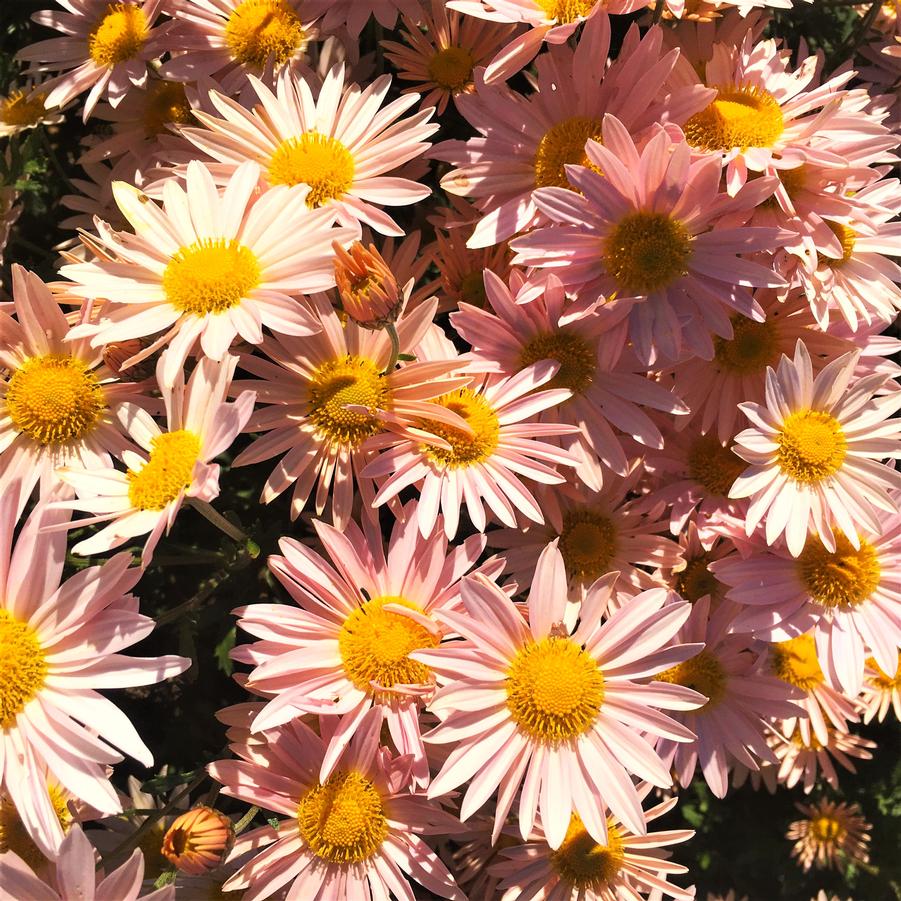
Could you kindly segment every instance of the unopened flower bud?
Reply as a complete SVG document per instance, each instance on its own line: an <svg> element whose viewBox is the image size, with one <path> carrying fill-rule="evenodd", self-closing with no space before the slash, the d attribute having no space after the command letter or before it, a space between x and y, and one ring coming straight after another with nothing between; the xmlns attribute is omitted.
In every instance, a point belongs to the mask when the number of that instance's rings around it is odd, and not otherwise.
<svg viewBox="0 0 901 901"><path fill-rule="evenodd" d="M179 870L189 875L201 875L214 869L222 863L234 844L235 834L232 822L225 814L206 806L198 806L179 816L171 825L163 838L161 853Z"/></svg>
<svg viewBox="0 0 901 901"><path fill-rule="evenodd" d="M354 322L363 327L376 330L396 321L402 307L404 296L391 270L373 245L367 249L359 242L355 242L347 251L336 242L333 246L336 254L335 264L336 282L344 311Z"/></svg>

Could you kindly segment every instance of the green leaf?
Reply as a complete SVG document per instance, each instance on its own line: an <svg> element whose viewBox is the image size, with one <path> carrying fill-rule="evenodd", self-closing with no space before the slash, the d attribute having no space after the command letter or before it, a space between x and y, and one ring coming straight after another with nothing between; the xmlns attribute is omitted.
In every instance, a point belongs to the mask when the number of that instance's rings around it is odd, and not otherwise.
<svg viewBox="0 0 901 901"><path fill-rule="evenodd" d="M231 650L235 646L236 636L236 627L232 626L226 633L222 639L215 647L214 654L218 667L226 676L230 676L233 672L234 666L233 662L229 655Z"/></svg>

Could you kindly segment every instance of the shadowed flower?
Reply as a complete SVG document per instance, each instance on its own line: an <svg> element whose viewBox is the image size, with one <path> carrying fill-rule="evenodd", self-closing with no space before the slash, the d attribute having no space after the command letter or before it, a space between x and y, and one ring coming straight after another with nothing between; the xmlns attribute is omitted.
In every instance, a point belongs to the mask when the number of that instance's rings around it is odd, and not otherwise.
<svg viewBox="0 0 901 901"><path fill-rule="evenodd" d="M812 804L799 804L794 805L806 818L790 823L785 838L795 841L791 853L805 872L813 868L844 868L853 863L867 863L869 859L868 849L870 825L862 815L858 804L837 803L823 798Z"/></svg>

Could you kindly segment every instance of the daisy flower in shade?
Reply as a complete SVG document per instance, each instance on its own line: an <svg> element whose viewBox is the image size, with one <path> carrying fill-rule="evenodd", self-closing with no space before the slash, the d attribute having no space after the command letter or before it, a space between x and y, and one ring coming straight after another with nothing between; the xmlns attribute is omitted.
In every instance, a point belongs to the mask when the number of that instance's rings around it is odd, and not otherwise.
<svg viewBox="0 0 901 901"><path fill-rule="evenodd" d="M107 875L101 870L95 873L95 850L81 828L76 825L62 842L51 884L39 879L19 856L11 852L0 856L0 897L8 900L23 899L30 901L66 901L76 898L80 901L175 901L175 888L172 884L143 895L144 860L140 849L135 849L127 861Z"/></svg>
<svg viewBox="0 0 901 901"><path fill-rule="evenodd" d="M510 252L505 244L473 250L467 247L465 236L460 228L446 231L438 229L435 233L435 241L432 249L435 264L440 274L442 293L442 303L440 309L455 309L464 302L478 308L486 308L487 296L484 279L484 270L489 269L501 279L506 279L510 272Z"/></svg>
<svg viewBox="0 0 901 901"><path fill-rule="evenodd" d="M634 834L613 816L607 816L607 840L599 843L587 830L578 814L572 814L564 841L556 850L549 846L543 829L537 824L527 843L500 850L502 861L491 866L492 873L503 878L500 887L502 901L515 901L520 898L546 898L558 901L620 901L625 898L639 901L649 892L683 901L695 898L694 888L684 889L669 883L668 876L688 872L687 867L669 862L666 846L689 840L694 834L694 830L672 830ZM642 813L647 824L675 808L677 797L671 797ZM643 802L653 787L646 783L637 787L639 797Z"/></svg>
<svg viewBox="0 0 901 901"><path fill-rule="evenodd" d="M430 122L431 109L400 118L418 99L418 95L405 95L381 107L391 85L391 76L381 76L365 87L344 84L344 65L339 63L328 72L315 100L308 82L285 69L278 78L275 93L256 78L251 83L261 102L249 111L225 95L211 90L209 100L224 119L200 112L194 114L207 128L181 128L180 133L218 164L211 168L225 176L248 159L258 163L269 186L309 185L306 204L313 209L327 207L344 225L362 221L381 233L399 236L405 234L388 214L374 205L405 206L430 195L430 188L391 174L423 153L429 146L426 140L439 126ZM278 233L291 235L290 229Z"/></svg>
<svg viewBox="0 0 901 901"><path fill-rule="evenodd" d="M899 652L897 666L887 673L882 670L873 658L868 658L866 662L865 676L860 698L863 709L863 721L868 724L875 718L880 722L884 721L889 709L893 709L896 718L901 720L901 652Z"/></svg>
<svg viewBox="0 0 901 901"><path fill-rule="evenodd" d="M767 743L767 719L797 716L801 711L793 701L801 695L799 691L760 669L760 655L748 651L748 635L730 634L734 604L721 604L711 613L711 599L708 595L695 602L691 615L677 637L681 640L704 644L703 650L693 657L655 676L655 680L687 686L706 696L708 700L700 709L673 715L699 737L691 744L677 743L665 737L658 741L656 750L667 765L673 769L679 784L684 787L689 785L698 766L715 797L724 798L729 786L729 772L735 760L751 770L758 769L758 761L775 763L776 759Z"/></svg>
<svg viewBox="0 0 901 901"><path fill-rule="evenodd" d="M398 753L413 755L413 773L418 783L428 784L429 768L420 734L419 711L434 691L434 678L428 667L409 658L410 651L437 646L445 633L435 613L459 606L459 578L472 569L484 547L484 536L473 536L452 549L438 523L430 536L422 537L417 529L416 501L408 503L394 524L386 553L378 524L365 519L363 531L352 521L341 530L314 520L315 530L330 559L326 559L292 538L279 542L284 556L270 558L270 568L301 609L269 604L254 604L235 610L240 628L261 640L233 650L233 659L256 667L247 677L247 689L271 699L252 722L253 731L272 728L306 712L344 716L332 737L322 765L321 778L326 778L366 713L375 705L381 709ZM501 567L497 561L477 570L493 577L499 574Z"/></svg>
<svg viewBox="0 0 901 901"><path fill-rule="evenodd" d="M483 274L490 311L463 304L449 319L459 335L471 345L473 366L512 375L539 360L554 360L561 365L550 386L570 390L571 398L541 415L541 421L556 421L579 427L576 435L560 437L562 445L580 459L597 459L619 476L625 476L629 465L620 439L623 434L646 446L663 448L663 435L642 408L649 408L672 414L688 413L688 408L667 388L634 371L623 354L627 344L617 327L628 312L628 306L574 309L567 299L559 279L551 273L543 282L528 280L515 271L507 285L490 270ZM580 476L587 481L602 482L602 474L588 475L580 471Z"/></svg>
<svg viewBox="0 0 901 901"><path fill-rule="evenodd" d="M242 367L259 379L236 382L233 389L252 388L263 405L248 421L247 431L268 432L235 458L233 465L241 466L284 454L263 488L261 500L267 504L293 484L291 518L299 516L315 488L315 511L320 517L328 505L335 526L343 529L352 514L356 485L368 516L375 493L371 478L361 472L377 455L367 440L389 427L416 437L422 433L415 423L427 416L441 417L445 411L431 401L470 382L471 376L451 375L463 368L459 359L428 359L406 364L392 372L384 372L392 357L391 341L385 330L373 331L350 321L343 324L326 296L310 298L322 331L310 338L273 337L265 339L260 349L270 359L254 356L242 357ZM437 302L433 300L400 317L396 324L401 353L409 353L421 343L431 326ZM456 424L459 420L452 413L447 419Z"/></svg>
<svg viewBox="0 0 901 901"><path fill-rule="evenodd" d="M705 597L709 598L709 608L715 612L725 599L727 586L719 580L710 568L712 562L735 555L735 546L728 537L717 537L706 544L702 542L699 532L694 522L690 522L684 532L679 535L679 544L683 556L674 567L661 569L659 576L679 596L693 604Z"/></svg>
<svg viewBox="0 0 901 901"><path fill-rule="evenodd" d="M786 834L787 839L794 842L791 854L805 872L813 868L844 868L849 863L869 863L868 846L871 826L863 816L859 805L835 802L822 798L812 804L796 803L796 807L805 817L791 823Z"/></svg>
<svg viewBox="0 0 901 901"><path fill-rule="evenodd" d="M64 121L64 116L58 109L45 107L47 91L41 83L31 84L26 83L21 87L10 86L5 95L0 95L0 138L7 138L33 128L43 125L57 125Z"/></svg>
<svg viewBox="0 0 901 901"><path fill-rule="evenodd" d="M805 740L797 726L790 732L784 727L771 736L771 745L780 762L777 775L778 781L790 789L801 783L805 794L810 794L820 775L834 790L839 788L838 774L834 762L855 775L856 769L851 758L869 760L873 757L871 750L877 747L876 743L853 733L829 729L827 742L820 742L814 734Z"/></svg>
<svg viewBox="0 0 901 901"><path fill-rule="evenodd" d="M817 534L828 552L835 552L837 545L833 524L842 531L855 551L861 548L859 529L880 533L879 510L895 513L898 507L889 491L901 487L901 473L878 461L901 457L901 420L888 418L901 407L901 392L873 396L887 379L880 373L857 379L849 386L858 358L854 352L835 359L814 376L812 362L805 345L799 340L792 360L783 354L777 369L767 368L764 404L750 402L739 405L753 426L737 435L733 450L750 465L730 489L730 498L750 498L745 532L749 536L763 520L767 544L773 544L784 533L789 552L796 557L803 551L810 530Z"/></svg>
<svg viewBox="0 0 901 901"><path fill-rule="evenodd" d="M720 162L713 156L691 162L689 146L660 128L640 152L622 122L608 114L603 122L603 145L593 140L586 145L587 161L600 171L582 166L567 166L567 176L580 193L559 187L543 187L534 192L535 203L554 223L511 241L515 264L553 269L567 288L575 289L590 300L600 296L636 298L629 312L629 335L639 361L649 365L661 358L676 361L686 351L709 359L715 354L711 334L732 338L731 313L737 313L763 322L766 314L747 288L785 285L784 279L766 266L737 256L770 249L779 242L779 229L714 227L723 214L751 209L772 191L771 180L758 178L733 198L719 192Z"/></svg>
<svg viewBox="0 0 901 901"><path fill-rule="evenodd" d="M318 777L327 746L330 721L320 720L321 736L299 720L230 745L241 760L220 760L209 765L210 774L223 784L223 793L285 817L276 828L268 826L240 835L231 857L237 858L252 850L259 852L222 886L226 892L244 889L243 901L263 900L290 883L289 897L332 898L413 898L408 876L439 897L465 900L449 872L419 835L451 832L460 824L421 794L409 789L409 758L394 758L378 744L381 715L373 709L364 717L329 777Z"/></svg>
<svg viewBox="0 0 901 901"><path fill-rule="evenodd" d="M423 94L422 105L436 107L438 116L444 112L449 101L464 93L472 93L474 86L473 72L475 67L484 65L497 51L500 45L512 35L513 27L502 23L487 23L447 9L443 0L431 0L429 12L424 15L419 11L420 23L404 19L406 29L399 32L404 43L381 41L386 57L398 72L399 80L413 82L413 86L404 89L404 94L413 91Z"/></svg>
<svg viewBox="0 0 901 901"><path fill-rule="evenodd" d="M60 585L66 553L65 533L43 531L60 523L61 513L41 505L30 515L13 546L13 532L16 519L15 497L7 492L0 501L0 645L3 649L0 685L0 793L12 801L29 836L46 856L55 857L64 833L47 780L51 780L101 813L118 813L122 808L109 779L108 765L122 760L115 747L148 767L153 758L126 715L96 690L151 685L184 672L191 662L177 655L135 659L118 653L147 636L155 628L153 620L138 613L138 599L129 593L142 574L126 554L117 555L101 566L83 569Z"/></svg>
<svg viewBox="0 0 901 901"><path fill-rule="evenodd" d="M422 18L421 0L307 0L316 13L323 15L322 26L324 31L333 32L345 27L351 38L357 39L371 16L385 29L394 29L397 19L398 13L415 22Z"/></svg>
<svg viewBox="0 0 901 901"><path fill-rule="evenodd" d="M643 592L599 625L612 588L612 575L599 580L586 594L578 627L572 630L563 623L567 602L567 580L564 562L555 541L542 552L529 593L528 622L506 594L482 576L464 578L460 588L465 612L441 611L440 618L464 639L410 655L433 669L442 685L429 707L442 722L425 737L428 742L455 745L429 788L429 797L440 797L469 780L461 805L461 820L466 820L497 790L494 837L499 835L522 784L518 814L520 834L527 839L539 811L551 849L563 845L573 812L581 818L589 835L598 843L607 843L606 806L629 831L644 835L648 829L631 773L660 787L671 786L671 776L653 749L651 735L691 741L694 734L659 710L692 709L705 702L702 695L681 686L638 682L696 654L699 646L670 643L691 609L663 589Z"/></svg>
<svg viewBox="0 0 901 901"><path fill-rule="evenodd" d="M405 488L414 484L421 493L417 519L423 536L430 535L441 512L446 533L450 539L457 533L462 504L476 529L484 532L487 522L484 504L502 524L515 528L517 510L534 523L545 521L539 504L521 477L542 484L562 484L567 478L554 467L576 465L574 457L540 438L570 433L574 428L563 424L535 422L537 414L571 397L567 389L536 390L550 381L559 367L556 362L547 361L530 366L513 377L456 389L435 399L434 405L458 417L453 424L429 409L417 424L421 434L386 434L373 439L372 446L387 448L362 471L365 478L384 479L373 502L376 506L392 499Z"/></svg>
<svg viewBox="0 0 901 901"><path fill-rule="evenodd" d="M109 523L71 548L75 554L91 555L115 548L148 532L141 561L146 567L161 536L170 529L186 498L207 502L219 495L219 466L211 461L227 449L250 417L255 397L252 391L242 392L234 403L226 403L226 395L238 359L227 355L220 363L205 357L196 365L186 385L181 370L172 389L161 387L167 416L167 431L163 432L150 415L138 408L130 407L124 413L130 434L144 453L127 452L122 456L128 471L81 472L70 469L59 470L61 477L76 490L78 498L57 504L92 514L89 518L74 521L69 528L91 524ZM158 364L158 372L166 367L165 353Z"/></svg>
<svg viewBox="0 0 901 901"><path fill-rule="evenodd" d="M31 71L63 73L47 82L46 108L61 107L89 88L82 117L87 120L100 98L105 96L114 107L119 104L132 86L143 87L148 79L148 63L161 56L169 49L168 38L169 23L159 24L157 20L162 10L163 0L123 0L117 3L106 0L59 0L65 11L43 10L31 16L34 22L62 32L65 36L40 41L19 51L18 58L32 63Z"/></svg>
<svg viewBox="0 0 901 901"><path fill-rule="evenodd" d="M76 336L91 335L94 344L164 333L151 347L170 346L166 367L160 372L161 382L169 388L197 343L206 357L220 361L238 336L255 345L263 340L262 326L289 335L311 335L320 325L298 294L331 288L335 283L332 242L348 243L358 236L356 229L332 228L333 212L307 208L307 189L279 187L258 196L259 167L251 161L237 167L221 195L207 167L193 160L188 166L186 191L172 178L164 184L162 209L135 187L119 182L113 188L117 203L136 233L102 230L100 242L112 258L61 266L60 273L74 282L65 289L78 297L114 299L110 309L103 309L98 322L81 326Z"/></svg>
<svg viewBox="0 0 901 901"><path fill-rule="evenodd" d="M15 264L12 268L13 305L10 314L0 310L0 327L3 333L0 363L5 371L0 380L0 493L16 495L21 512L37 484L44 499L61 486L55 471L60 466L95 472L112 468L113 456L120 457L135 446L126 437L117 415L124 402L141 403L138 384L118 382L113 371L103 361L103 347L91 348L85 339L69 340L74 330L47 287L38 276Z"/></svg>

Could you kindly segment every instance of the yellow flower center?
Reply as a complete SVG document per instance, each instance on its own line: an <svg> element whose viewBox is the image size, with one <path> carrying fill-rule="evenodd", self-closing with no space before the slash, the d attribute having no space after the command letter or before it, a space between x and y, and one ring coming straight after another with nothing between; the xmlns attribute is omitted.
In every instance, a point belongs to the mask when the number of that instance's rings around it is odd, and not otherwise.
<svg viewBox="0 0 901 901"><path fill-rule="evenodd" d="M96 376L85 363L70 356L51 354L28 359L11 377L7 387L6 404L13 428L42 445L58 445L83 439L93 431L106 407L104 392Z"/></svg>
<svg viewBox="0 0 901 901"><path fill-rule="evenodd" d="M698 712L708 710L719 704L725 695L729 679L728 673L717 658L712 652L704 650L690 659L654 676L655 680L688 687L706 696L709 700Z"/></svg>
<svg viewBox="0 0 901 901"><path fill-rule="evenodd" d="M691 236L682 223L663 213L640 211L625 215L611 231L605 241L602 255L604 264L610 274L616 281L620 293L628 296L645 295L663 289L686 274L693 252Z"/></svg>
<svg viewBox="0 0 901 901"><path fill-rule="evenodd" d="M458 290L463 301L481 309L487 308L487 295L484 284L484 277L482 268L467 273L460 279L459 288Z"/></svg>
<svg viewBox="0 0 901 901"><path fill-rule="evenodd" d="M377 365L367 358L351 355L320 364L314 374L309 385L309 419L323 438L354 448L381 429L376 410L390 408L390 387ZM367 408L371 412L363 413L345 409L349 404Z"/></svg>
<svg viewBox="0 0 901 901"><path fill-rule="evenodd" d="M563 883L581 891L601 892L612 888L625 858L625 849L620 832L608 818L607 825L607 845L601 845L587 832L579 816L572 813L569 827L560 848L550 852L551 865Z"/></svg>
<svg viewBox="0 0 901 901"><path fill-rule="evenodd" d="M506 673L507 707L513 720L521 730L539 742L555 745L586 733L596 720L604 698L604 677L595 660L570 638L551 636L527 645L518 652Z"/></svg>
<svg viewBox="0 0 901 901"><path fill-rule="evenodd" d="M894 675L888 675L880 668L875 659L871 657L866 660L867 665L875 671L876 675L868 678L868 683L879 690L885 692L889 692L901 688L901 652L898 653L898 664Z"/></svg>
<svg viewBox="0 0 901 901"><path fill-rule="evenodd" d="M221 313L241 303L260 283L260 266L255 254L248 248L233 240L219 238L200 240L189 246L183 246L172 256L163 274L162 285L169 303L180 311L197 316Z"/></svg>
<svg viewBox="0 0 901 901"><path fill-rule="evenodd" d="M45 114L44 100L47 94L39 93L29 97L29 94L21 90L12 90L8 96L0 100L0 123L10 126L26 127L36 125L41 122Z"/></svg>
<svg viewBox="0 0 901 901"><path fill-rule="evenodd" d="M845 827L836 818L826 815L819 815L810 820L810 832L813 838L819 842L828 844L841 840L846 833Z"/></svg>
<svg viewBox="0 0 901 901"><path fill-rule="evenodd" d="M683 127L687 142L693 146L709 152L728 151L737 148L744 150L753 147L767 148L773 146L784 132L784 122L781 108L775 97L767 91L751 85L719 87L717 98L706 108L689 119Z"/></svg>
<svg viewBox="0 0 901 901"><path fill-rule="evenodd" d="M419 685L431 682L431 671L427 666L409 658L409 652L438 646L440 637L410 617L383 609L386 604L398 605L415 611L420 614L424 612L420 607L400 597L387 596L372 599L361 606L346 619L339 633L339 649L346 674L355 687L363 691L372 692L372 682L388 690L396 685Z"/></svg>
<svg viewBox="0 0 901 901"><path fill-rule="evenodd" d="M463 90L471 84L474 64L474 58L471 50L458 46L449 46L437 51L428 63L427 67L428 73L432 81L439 86L451 92L458 92Z"/></svg>
<svg viewBox="0 0 901 901"><path fill-rule="evenodd" d="M176 82L153 81L146 92L143 119L145 135L149 138L166 132L167 126L172 124L187 125L193 122L192 108L185 94L184 85Z"/></svg>
<svg viewBox="0 0 901 901"><path fill-rule="evenodd" d="M692 603L707 595L715 600L721 597L721 584L708 567L711 558L706 554L702 554L688 560L684 569L675 574L674 589L682 598Z"/></svg>
<svg viewBox="0 0 901 901"><path fill-rule="evenodd" d="M283 184L288 185L307 184L311 189L307 197L307 205L313 209L345 195L352 187L355 171L354 157L344 144L335 138L313 131L299 136L282 141L273 154L268 165L268 179L271 184Z"/></svg>
<svg viewBox="0 0 901 901"><path fill-rule="evenodd" d="M803 635L793 639L771 645L770 667L774 675L785 682L806 691L811 691L824 682L824 675L818 661L814 638L810 635Z"/></svg>
<svg viewBox="0 0 901 901"><path fill-rule="evenodd" d="M519 367L524 368L538 361L550 359L560 363L560 368L554 378L543 387L547 388L567 388L575 394L580 394L591 385L596 369L596 355L591 346L584 338L572 332L564 331L557 331L536 335L525 344L520 354Z"/></svg>
<svg viewBox="0 0 901 901"><path fill-rule="evenodd" d="M598 0L537 0L537 5L544 11L546 19L553 19L562 24L571 23L582 17L588 16Z"/></svg>
<svg viewBox="0 0 901 901"><path fill-rule="evenodd" d="M0 855L10 852L16 853L34 871L46 863L47 859L31 838L14 804L8 798L0 798ZM64 832L68 832L73 819L67 804L67 796L63 789L54 783L47 785L49 799L59 822Z"/></svg>
<svg viewBox="0 0 901 901"><path fill-rule="evenodd" d="M43 687L47 670L44 653L36 633L27 624L16 619L7 610L0 610L0 728L7 729L14 726L18 715Z"/></svg>
<svg viewBox="0 0 901 901"><path fill-rule="evenodd" d="M299 833L313 854L329 863L338 864L358 863L372 857L379 849L389 832L382 796L373 782L359 772L336 772L323 784L319 784L306 791L299 801L297 815Z"/></svg>
<svg viewBox="0 0 901 901"><path fill-rule="evenodd" d="M775 321L756 322L745 317L737 316L732 319L733 337L729 340L714 336L715 360L722 368L732 373L740 375L764 373L768 365L774 365L778 362L780 351L778 343L779 336Z"/></svg>
<svg viewBox="0 0 901 901"><path fill-rule="evenodd" d="M149 26L143 10L137 5L122 2L108 4L104 13L88 36L88 48L90 57L97 66L110 67L134 57L142 50L149 33Z"/></svg>
<svg viewBox="0 0 901 901"><path fill-rule="evenodd" d="M588 140L601 141L601 120L588 117L572 117L557 123L548 130L539 141L534 162L535 188L553 186L571 188L565 172L565 164L571 164L589 167L591 164L586 152L586 144Z"/></svg>
<svg viewBox="0 0 901 901"><path fill-rule="evenodd" d="M284 0L242 0L229 16L225 29L225 38L232 58L241 64L255 70L262 70L270 58L275 68L281 67L304 47L306 35L301 22L293 8Z"/></svg>
<svg viewBox="0 0 901 901"><path fill-rule="evenodd" d="M777 437L778 448L777 459L780 470L794 480L803 484L815 484L831 476L841 468L846 456L846 441L840 423L829 413L807 409L790 414L784 421Z"/></svg>
<svg viewBox="0 0 901 901"><path fill-rule="evenodd" d="M721 444L713 434L704 434L695 439L690 446L687 457L689 477L696 482L709 494L716 497L727 497L731 486L748 465L729 448Z"/></svg>
<svg viewBox="0 0 901 901"><path fill-rule="evenodd" d="M141 510L161 510L177 498L180 493L188 489L192 483L194 468L200 453L200 438L192 432L183 430L160 434L152 440L152 448L148 462L138 471L129 470L127 474L129 485L129 500L133 508Z"/></svg>
<svg viewBox="0 0 901 901"><path fill-rule="evenodd" d="M838 259L818 254L818 261L834 269L838 269L844 267L852 257L856 243L856 232L847 226L841 223L826 220L827 224L831 230L839 240L842 250L842 257Z"/></svg>
<svg viewBox="0 0 901 901"><path fill-rule="evenodd" d="M584 584L589 584L609 571L611 562L617 550L617 530L615 524L608 516L593 510L584 508L565 512L563 519L563 526L559 542L559 549L563 557L569 579L579 581Z"/></svg>
<svg viewBox="0 0 901 901"><path fill-rule="evenodd" d="M486 399L468 388L463 388L438 398L435 402L464 418L473 431L472 435L435 420L425 420L420 424L422 428L446 440L451 445L450 450L424 444L422 449L426 456L436 464L453 468L473 466L489 458L494 452L499 441L500 427L497 415Z"/></svg>
<svg viewBox="0 0 901 901"><path fill-rule="evenodd" d="M881 570L877 554L873 546L865 540L860 540L860 549L855 549L844 533L838 531L835 535L836 551L829 552L818 538L810 538L797 561L799 574L813 601L827 608L855 606L867 600L879 585Z"/></svg>

